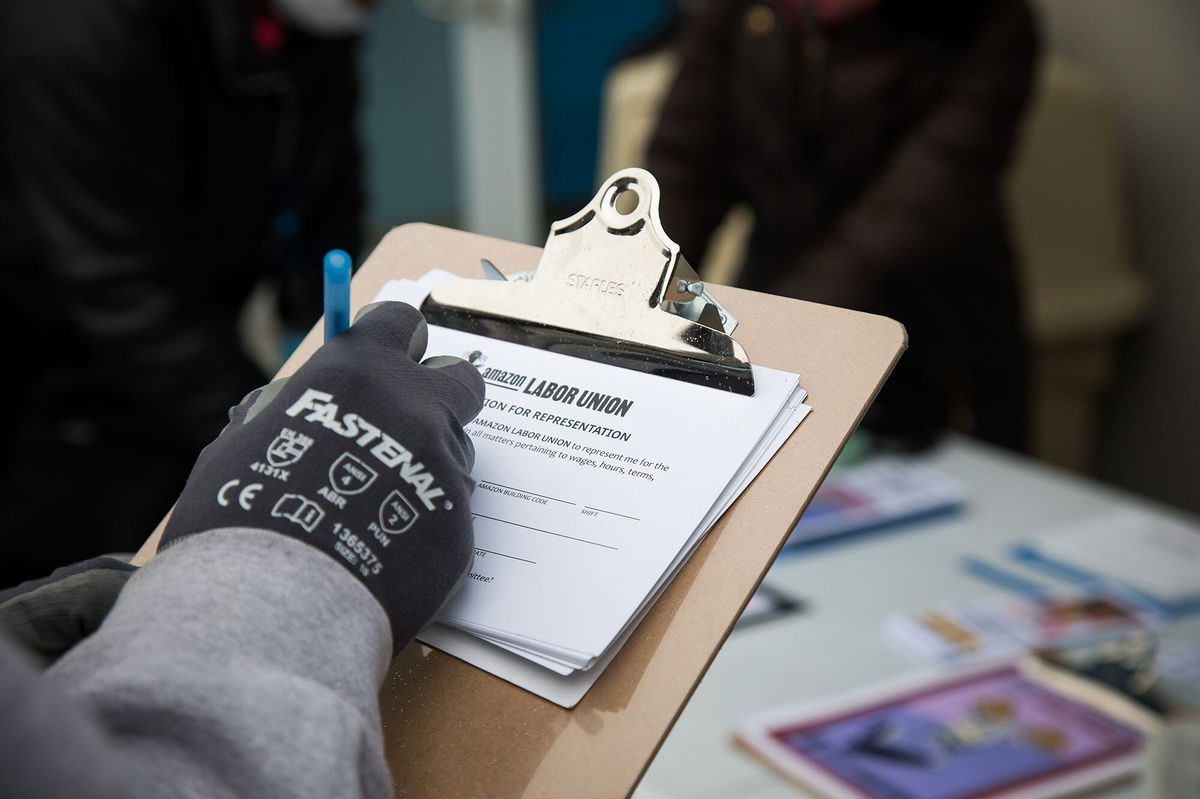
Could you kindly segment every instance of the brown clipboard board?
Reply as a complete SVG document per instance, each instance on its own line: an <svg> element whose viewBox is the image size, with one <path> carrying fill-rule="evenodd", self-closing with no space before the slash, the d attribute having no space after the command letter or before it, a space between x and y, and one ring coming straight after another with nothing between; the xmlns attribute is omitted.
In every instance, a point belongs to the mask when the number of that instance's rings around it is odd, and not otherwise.
<svg viewBox="0 0 1200 799"><path fill-rule="evenodd" d="M903 326L888 318L727 287L711 287L712 293L741 321L737 337L756 364L798 373L813 410L794 434L715 526L582 701L569 711L417 641L396 656L380 694L386 753L398 797L619 797L631 794L811 497L906 346ZM434 267L468 277L478 277L481 258L488 258L509 273L537 267L542 249L426 224L409 224L390 231L351 281L352 311L370 302L388 279L417 278ZM293 374L322 342L323 323L318 322L278 374ZM144 563L157 548L161 524L134 559Z"/></svg>

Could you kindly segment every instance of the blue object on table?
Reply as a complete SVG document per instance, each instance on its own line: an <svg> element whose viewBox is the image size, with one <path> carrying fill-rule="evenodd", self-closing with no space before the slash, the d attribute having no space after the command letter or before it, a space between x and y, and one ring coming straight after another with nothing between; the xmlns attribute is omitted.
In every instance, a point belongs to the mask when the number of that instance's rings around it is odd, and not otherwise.
<svg viewBox="0 0 1200 799"><path fill-rule="evenodd" d="M333 249L326 253L323 266L324 280L324 303L325 341L328 341L348 328L350 323L350 281L352 269L352 262L348 253L339 249Z"/></svg>
<svg viewBox="0 0 1200 799"><path fill-rule="evenodd" d="M1117 579L1094 573L1042 553L1034 544L1017 544L1012 547L1011 553L1014 559L1023 564L1072 583L1089 586L1097 584L1107 586L1112 590L1122 592L1164 617L1177 618L1200 611L1200 595L1171 599L1155 595L1126 584Z"/></svg>
<svg viewBox="0 0 1200 799"><path fill-rule="evenodd" d="M963 556L962 565L965 571L972 576L983 580L998 587L1008 590L1035 601L1044 598L1049 592L1050 588L980 559L972 556Z"/></svg>

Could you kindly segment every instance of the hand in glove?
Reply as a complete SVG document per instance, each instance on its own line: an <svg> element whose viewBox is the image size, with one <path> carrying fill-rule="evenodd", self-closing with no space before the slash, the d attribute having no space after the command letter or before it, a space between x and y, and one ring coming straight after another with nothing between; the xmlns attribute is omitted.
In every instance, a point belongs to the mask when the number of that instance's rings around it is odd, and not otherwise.
<svg viewBox="0 0 1200 799"><path fill-rule="evenodd" d="M481 410L485 387L476 368L457 358L434 358L420 365L428 334L420 312L403 303L382 303L368 309L350 329L323 345L294 376L253 393L230 412L231 422L201 454L164 532L161 547L167 547L186 536L226 527L258 528L297 538L323 551L361 580L380 602L391 622L394 648L398 650L430 620L465 575L473 557L473 537L468 503L474 450L463 428Z"/></svg>
<svg viewBox="0 0 1200 799"><path fill-rule="evenodd" d="M58 569L46 578L29 581L0 592L0 632L8 636L46 663L52 662L97 629L112 607L124 585L137 569L119 556L105 555Z"/></svg>

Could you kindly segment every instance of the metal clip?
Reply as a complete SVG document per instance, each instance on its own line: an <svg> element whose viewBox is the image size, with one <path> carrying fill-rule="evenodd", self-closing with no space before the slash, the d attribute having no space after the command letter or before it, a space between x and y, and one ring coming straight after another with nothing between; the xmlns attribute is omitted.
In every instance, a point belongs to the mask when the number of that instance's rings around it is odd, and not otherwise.
<svg viewBox="0 0 1200 799"><path fill-rule="evenodd" d="M584 210L552 225L539 267L530 275L512 276L507 280L456 280L437 286L421 307L430 323L747 395L755 393L750 363L742 347L729 336L738 321L711 296L661 227L658 212L660 190L654 177L643 169L629 168L612 175Z"/></svg>

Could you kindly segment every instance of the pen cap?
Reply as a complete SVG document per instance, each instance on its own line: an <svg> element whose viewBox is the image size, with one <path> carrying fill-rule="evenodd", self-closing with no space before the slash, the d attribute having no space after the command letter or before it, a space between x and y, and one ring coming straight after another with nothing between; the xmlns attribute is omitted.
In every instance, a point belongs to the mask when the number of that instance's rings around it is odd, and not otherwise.
<svg viewBox="0 0 1200 799"><path fill-rule="evenodd" d="M328 284L333 285L348 284L350 280L352 262L348 253L340 249L334 249L327 252L324 257L324 275Z"/></svg>

